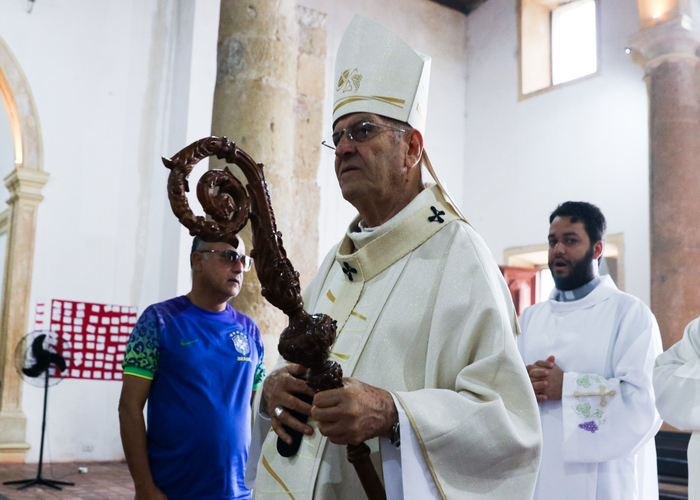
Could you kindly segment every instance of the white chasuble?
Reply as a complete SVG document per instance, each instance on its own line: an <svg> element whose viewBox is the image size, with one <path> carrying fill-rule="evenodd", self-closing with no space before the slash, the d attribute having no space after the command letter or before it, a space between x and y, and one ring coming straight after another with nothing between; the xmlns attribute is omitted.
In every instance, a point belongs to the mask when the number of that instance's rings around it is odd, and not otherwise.
<svg viewBox="0 0 700 500"><path fill-rule="evenodd" d="M690 323L686 328L682 339L657 358L654 373L654 386L656 393L656 404L662 418L677 429L693 431L687 451L688 460L689 500L700 500L700 317Z"/></svg>
<svg viewBox="0 0 700 500"><path fill-rule="evenodd" d="M518 340L518 346L526 366L555 355L555 362L564 372L561 400L539 402L544 441L541 466L534 498L538 500L627 500L658 500L655 445L653 438L661 424L654 402L652 379L653 362L661 349L661 340L656 320L648 307L639 300L618 290L610 277L605 275L599 285L584 298L569 302L558 302L552 299L527 308L521 316L522 333Z"/></svg>
<svg viewBox="0 0 700 500"><path fill-rule="evenodd" d="M370 233L354 232L356 220L341 243L330 252L304 295L306 309L312 313L327 313L338 322L339 333L330 358L341 364L344 374L392 392L405 414L408 429L402 429L402 440L413 430L417 450L440 498L530 499L534 486L539 460L541 438L536 403L514 340L517 324L508 288L483 241L470 226L458 218L435 187L423 190L409 205L389 221ZM276 437L259 417L253 434L265 439L261 446L252 445L246 476L247 485L255 478L254 499L280 498L338 500L358 500L366 498L352 465L347 461L345 447L332 444L320 435L313 420L314 436L304 438L298 455L288 459L279 456L275 449ZM379 477L385 477L377 438L368 441ZM388 460L394 473L402 466ZM404 487L404 498L417 498L408 491Z"/></svg>

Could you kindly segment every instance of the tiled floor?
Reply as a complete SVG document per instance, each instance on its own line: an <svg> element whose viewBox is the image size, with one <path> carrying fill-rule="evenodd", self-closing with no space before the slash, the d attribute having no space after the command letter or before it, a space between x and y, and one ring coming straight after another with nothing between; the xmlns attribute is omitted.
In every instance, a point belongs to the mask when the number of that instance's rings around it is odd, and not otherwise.
<svg viewBox="0 0 700 500"><path fill-rule="evenodd" d="M7 481L35 478L37 474L37 464L0 464L0 495L0 500L53 500L57 499L66 500L134 500L134 488L125 462L88 462L86 463L66 463L44 464L42 474L43 478L74 482L76 486L65 486L61 491L45 486L35 486L20 490L15 486L1 484ZM87 467L87 473L78 473L78 467Z"/></svg>
<svg viewBox="0 0 700 500"><path fill-rule="evenodd" d="M17 491L16 486L4 485L3 482L37 477L37 464L0 464L0 500L134 500L134 488L125 462L88 462L86 463L69 463L45 464L43 469L42 476L47 479L51 479L74 482L76 486L65 486L63 490L59 491L45 486L33 487ZM676 486L664 484L662 489L674 496L661 498L687 498L687 487ZM88 473L78 473L78 467L88 467Z"/></svg>

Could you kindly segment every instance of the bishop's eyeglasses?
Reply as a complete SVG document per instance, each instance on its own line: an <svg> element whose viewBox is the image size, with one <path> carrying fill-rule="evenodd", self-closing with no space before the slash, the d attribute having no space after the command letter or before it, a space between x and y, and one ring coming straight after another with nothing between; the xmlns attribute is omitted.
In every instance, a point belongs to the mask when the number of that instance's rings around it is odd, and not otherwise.
<svg viewBox="0 0 700 500"><path fill-rule="evenodd" d="M243 271L246 272L250 270L252 266L253 259L247 255L239 253L232 249L220 250L206 249L208 250L197 250L196 253L217 253L222 260L226 263L232 266L236 265L240 261L242 265Z"/></svg>
<svg viewBox="0 0 700 500"><path fill-rule="evenodd" d="M397 127L363 120L356 123L347 128L335 132L331 135L333 146L326 141L322 141L322 145L330 149L335 150L345 134L350 141L361 143L371 139L384 130L390 129L404 134L407 130Z"/></svg>

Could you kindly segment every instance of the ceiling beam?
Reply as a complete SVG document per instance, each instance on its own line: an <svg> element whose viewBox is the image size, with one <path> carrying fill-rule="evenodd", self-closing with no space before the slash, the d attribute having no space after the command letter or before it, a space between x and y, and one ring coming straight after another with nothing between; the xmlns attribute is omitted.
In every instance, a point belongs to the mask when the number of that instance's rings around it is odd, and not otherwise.
<svg viewBox="0 0 700 500"><path fill-rule="evenodd" d="M445 6L463 13L467 15L469 14L480 5L487 0L433 0L434 2Z"/></svg>

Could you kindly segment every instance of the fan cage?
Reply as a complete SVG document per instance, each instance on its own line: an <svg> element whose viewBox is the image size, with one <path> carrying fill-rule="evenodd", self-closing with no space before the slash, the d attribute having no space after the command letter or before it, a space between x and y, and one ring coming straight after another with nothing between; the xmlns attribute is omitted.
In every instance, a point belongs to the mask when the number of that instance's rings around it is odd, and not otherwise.
<svg viewBox="0 0 700 500"><path fill-rule="evenodd" d="M23 337L16 347L15 354L15 367L20 376L31 385L43 386L44 382L44 374L37 377L30 377L24 374L23 369L28 369L34 366L37 361L32 351L32 345L36 338L42 335L47 335L42 343L43 349L53 353L61 354L66 351L70 351L72 343L61 338L58 332L47 330L36 330ZM66 360L67 366L66 370L60 372L55 364L51 364L48 373L53 385L68 375L70 367L68 359Z"/></svg>

